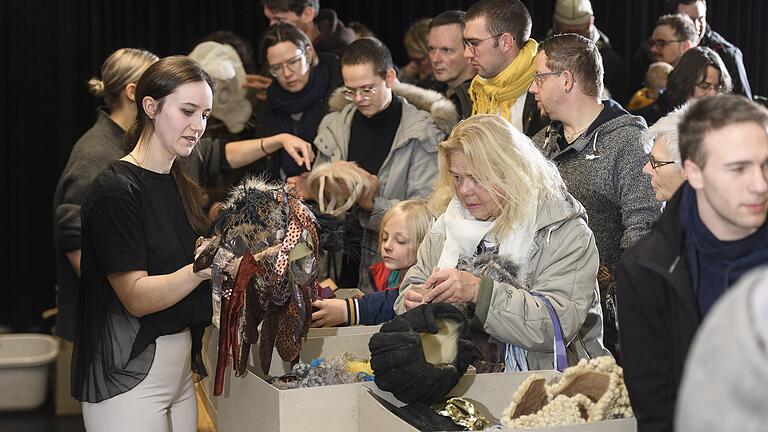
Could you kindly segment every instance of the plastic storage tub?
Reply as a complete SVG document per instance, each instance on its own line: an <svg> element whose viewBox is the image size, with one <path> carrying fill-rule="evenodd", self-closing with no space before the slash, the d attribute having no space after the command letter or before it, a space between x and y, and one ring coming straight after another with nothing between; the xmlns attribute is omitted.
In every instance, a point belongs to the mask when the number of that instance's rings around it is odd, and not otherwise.
<svg viewBox="0 0 768 432"><path fill-rule="evenodd" d="M41 334L2 334L0 338L0 390L0 411L31 410L40 407L46 399L49 365L55 360L58 353L58 341L52 336Z"/></svg>

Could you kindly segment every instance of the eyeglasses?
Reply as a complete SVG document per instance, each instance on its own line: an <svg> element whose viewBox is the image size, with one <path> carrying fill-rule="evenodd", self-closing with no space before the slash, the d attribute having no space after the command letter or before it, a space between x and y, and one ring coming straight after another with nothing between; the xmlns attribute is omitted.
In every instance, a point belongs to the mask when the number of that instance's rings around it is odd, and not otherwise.
<svg viewBox="0 0 768 432"><path fill-rule="evenodd" d="M684 40L673 40L659 39L649 38L648 40L648 44L649 48L653 48L653 47L658 45L659 49L663 49L668 45L672 43L678 43L686 41Z"/></svg>
<svg viewBox="0 0 768 432"><path fill-rule="evenodd" d="M652 168L655 170L661 167L666 165L679 163L679 161L659 161L654 158L652 154L648 154L649 160L649 162Z"/></svg>
<svg viewBox="0 0 768 432"><path fill-rule="evenodd" d="M285 68L287 68L290 72L294 73L298 73L303 65L303 61L305 52L301 51L303 52L285 62L272 65L268 65L268 71L272 76L276 77L285 73Z"/></svg>
<svg viewBox="0 0 768 432"><path fill-rule="evenodd" d="M364 101L370 100L376 93L376 85L370 85L360 88L354 88L344 87L342 93L345 99L352 102L359 93L361 97Z"/></svg>
<svg viewBox="0 0 768 432"><path fill-rule="evenodd" d="M563 73L563 71L559 71L561 72L552 72L534 73L534 81L538 87L541 87L544 81L544 79L548 76L555 76L559 75Z"/></svg>
<svg viewBox="0 0 768 432"><path fill-rule="evenodd" d="M464 47L469 49L474 55L478 46L484 41L497 38L505 33L500 33L495 35L494 35L481 39L462 39L463 41Z"/></svg>
<svg viewBox="0 0 768 432"><path fill-rule="evenodd" d="M725 89L725 85L722 83L713 84L706 81L702 81L695 84L696 86L697 87L704 91L708 91L712 89L713 89L718 93L722 93Z"/></svg>

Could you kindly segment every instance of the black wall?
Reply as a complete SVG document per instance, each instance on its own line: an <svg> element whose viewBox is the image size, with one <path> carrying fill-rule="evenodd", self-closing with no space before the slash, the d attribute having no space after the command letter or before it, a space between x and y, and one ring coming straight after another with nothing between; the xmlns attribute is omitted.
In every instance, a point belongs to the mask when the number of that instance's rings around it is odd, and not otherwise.
<svg viewBox="0 0 768 432"><path fill-rule="evenodd" d="M229 29L256 43L266 23L258 0L7 0L0 2L0 47L4 61L0 71L4 123L1 161L5 168L1 180L3 225L0 264L0 324L24 329L41 325L40 312L54 305L55 268L53 252L51 203L55 186L74 142L94 122L96 102L87 92L85 81L98 73L102 62L111 52L120 47L142 47L162 56L187 52L198 39L216 30ZM755 94L768 94L768 37L761 24L768 22L768 3L763 0L710 0L708 18L713 27L743 50L748 73ZM321 0L321 6L335 9L343 21L361 21L369 25L392 50L396 60L402 63L405 57L400 41L408 24L417 18L431 16L448 9L466 9L474 0ZM627 60L641 40L649 35L656 17L663 12L663 0L593 0L597 26L611 37L616 50ZM525 0L534 19L534 36L544 34L550 25L554 0Z"/></svg>

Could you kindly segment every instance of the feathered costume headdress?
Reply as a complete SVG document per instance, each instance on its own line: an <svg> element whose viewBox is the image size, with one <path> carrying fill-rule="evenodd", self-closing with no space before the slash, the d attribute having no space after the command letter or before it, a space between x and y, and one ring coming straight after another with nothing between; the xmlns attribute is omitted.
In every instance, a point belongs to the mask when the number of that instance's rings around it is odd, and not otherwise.
<svg viewBox="0 0 768 432"><path fill-rule="evenodd" d="M218 321L220 329L214 395L221 395L224 375L231 353L237 374L242 375L245 371L251 344L259 342L259 354L262 370L269 372L273 346L283 359L294 363L298 360L302 341L309 329L312 311L311 304L316 299L319 243L315 216L294 192L283 185L271 184L255 178L247 178L231 191L219 217L214 223L214 238L195 260L194 266L195 272L211 266L214 303L214 322ZM226 269L239 258L243 258L233 278ZM259 335L258 324L262 325Z"/></svg>

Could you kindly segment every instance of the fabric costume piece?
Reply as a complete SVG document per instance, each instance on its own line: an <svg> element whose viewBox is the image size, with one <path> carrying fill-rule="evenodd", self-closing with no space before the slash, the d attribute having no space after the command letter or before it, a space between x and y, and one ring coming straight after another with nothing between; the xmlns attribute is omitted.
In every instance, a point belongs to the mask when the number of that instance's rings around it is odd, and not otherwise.
<svg viewBox="0 0 768 432"><path fill-rule="evenodd" d="M199 43L188 56L198 62L203 68L215 81L216 85L211 116L217 118L225 124L230 133L236 134L241 132L252 113L251 103L246 99L247 90L242 86L246 82L244 66L236 50L231 45L210 41Z"/></svg>
<svg viewBox="0 0 768 432"><path fill-rule="evenodd" d="M205 268L211 265L214 303L220 302L220 336L214 395L220 395L223 389L223 377L230 353L233 357L233 365L238 375L244 374L251 343L259 343L259 359L263 371L269 372L273 346L285 361L297 362L302 340L308 332L312 313L311 302L315 300L317 289L317 252L320 246L314 216L293 191L282 185L268 184L253 178L247 178L233 190L223 206L220 218L214 222L214 232L217 237L199 254L195 267ZM243 257L235 277L227 274L227 265L238 257ZM227 282L233 280L231 290ZM262 323L261 333L257 328Z"/></svg>
<svg viewBox="0 0 768 432"><path fill-rule="evenodd" d="M371 355L371 366L374 372L376 385L383 390L392 392L395 397L405 403L423 402L428 403L436 402L450 391L464 374L472 360L472 343L470 337L469 323L462 312L453 305L437 303L419 306L397 317L382 326L379 332L371 337L369 344ZM445 338L439 344L457 344L446 348L455 349L455 356L453 360L447 359L446 363L433 364L428 362L421 333L436 334L443 331L447 322L458 324L456 338Z"/></svg>
<svg viewBox="0 0 768 432"><path fill-rule="evenodd" d="M517 98L526 93L533 79L534 71L534 62L538 47L538 43L534 39L529 39L516 58L499 74L491 78L483 78L478 75L474 78L469 88L469 94L473 103L473 115L480 113L495 113L506 119L510 119L510 108Z"/></svg>
<svg viewBox="0 0 768 432"><path fill-rule="evenodd" d="M633 415L623 378L623 371L609 355L590 360L583 359L575 366L568 368L561 377L547 385L541 375L533 374L516 390L511 403L502 413L501 424L510 429L522 428L550 427L590 423L629 417Z"/></svg>
<svg viewBox="0 0 768 432"><path fill-rule="evenodd" d="M339 160L316 166L307 178L307 184L317 199L321 213L336 216L342 216L354 206L359 198L366 190L372 187L356 163Z"/></svg>

